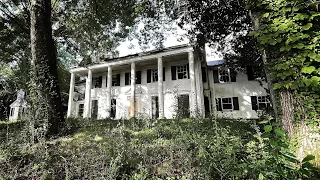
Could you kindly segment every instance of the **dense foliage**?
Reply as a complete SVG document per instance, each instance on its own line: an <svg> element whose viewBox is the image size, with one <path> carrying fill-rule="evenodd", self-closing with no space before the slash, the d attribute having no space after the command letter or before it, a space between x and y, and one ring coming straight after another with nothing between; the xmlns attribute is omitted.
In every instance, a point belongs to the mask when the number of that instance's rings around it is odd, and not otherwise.
<svg viewBox="0 0 320 180"><path fill-rule="evenodd" d="M102 178L113 179L221 179L277 179L315 178L317 170L309 163L313 158L309 156L301 162L295 159L286 146L287 142L284 132L267 123L263 131L252 121L220 120L202 119L204 120L191 119L152 121L148 120L126 121L91 121L79 119L67 119L64 132L59 139L45 142L40 133L37 137L38 143L31 146L28 131L23 130L22 122L16 125L0 124L1 131L9 132L9 138L2 138L0 153L0 177L12 179L23 178L66 179L76 179L80 178L97 179Z"/></svg>

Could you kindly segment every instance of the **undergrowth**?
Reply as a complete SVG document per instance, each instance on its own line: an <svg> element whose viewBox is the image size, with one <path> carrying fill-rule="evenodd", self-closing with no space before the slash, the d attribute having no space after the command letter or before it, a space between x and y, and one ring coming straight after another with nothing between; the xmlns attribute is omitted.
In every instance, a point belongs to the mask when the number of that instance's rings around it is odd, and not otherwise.
<svg viewBox="0 0 320 180"><path fill-rule="evenodd" d="M268 143L261 137L265 130L261 131L254 121L198 119L160 120L156 121L150 120L125 120L119 121L107 120L67 119L63 129L58 138L48 141L39 139L38 141L30 140L27 128L15 125L8 129L8 126L0 126L2 134L4 129L10 133L11 138L1 138L0 153L0 179L140 179L263 179L284 179L277 171L277 167L267 164L272 157ZM300 177L301 174L289 171L293 177ZM306 178L312 178L317 177L315 173Z"/></svg>

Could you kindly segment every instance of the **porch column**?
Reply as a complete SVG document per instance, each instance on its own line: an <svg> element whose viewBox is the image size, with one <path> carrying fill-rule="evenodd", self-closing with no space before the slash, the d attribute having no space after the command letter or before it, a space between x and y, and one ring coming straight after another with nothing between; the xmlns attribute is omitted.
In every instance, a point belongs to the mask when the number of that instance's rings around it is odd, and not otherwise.
<svg viewBox="0 0 320 180"><path fill-rule="evenodd" d="M92 80L92 71L90 68L88 71L88 75L86 79L86 85L85 94L85 98L84 109L83 118L90 118L91 116L91 96Z"/></svg>
<svg viewBox="0 0 320 180"><path fill-rule="evenodd" d="M200 113L198 114L204 117L205 115L204 110L205 112L204 101L204 94L203 87L202 74L201 63L199 59L198 58L195 62L195 69L196 85L197 103L197 111Z"/></svg>
<svg viewBox="0 0 320 180"><path fill-rule="evenodd" d="M196 115L197 104L196 99L196 89L195 72L194 55L193 51L191 51L188 53L189 69L190 78L191 86L191 90L190 95L191 99L190 108L191 114L190 112L191 117L195 117Z"/></svg>
<svg viewBox="0 0 320 180"><path fill-rule="evenodd" d="M136 69L135 71L136 67L135 69L135 62L132 62L131 65L131 118L134 118L135 116L135 86L136 82L135 73Z"/></svg>
<svg viewBox="0 0 320 180"><path fill-rule="evenodd" d="M71 117L72 115L72 110L73 98L74 94L75 80L75 74L73 73L71 73L70 85L69 94L68 106L67 117Z"/></svg>
<svg viewBox="0 0 320 180"><path fill-rule="evenodd" d="M159 119L163 119L164 117L164 102L163 85L163 62L162 57L159 57L158 60L158 89L159 105Z"/></svg>
<svg viewBox="0 0 320 180"><path fill-rule="evenodd" d="M110 66L108 66L107 84L107 91L106 104L107 110L106 114L107 118L110 118L111 106L111 92L112 88L111 90L112 84L112 67Z"/></svg>

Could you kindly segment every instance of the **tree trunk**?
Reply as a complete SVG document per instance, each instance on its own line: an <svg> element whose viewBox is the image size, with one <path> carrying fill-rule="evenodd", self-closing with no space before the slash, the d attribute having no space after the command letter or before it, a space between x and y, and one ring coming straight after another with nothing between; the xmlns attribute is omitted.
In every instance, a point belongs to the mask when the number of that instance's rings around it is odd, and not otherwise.
<svg viewBox="0 0 320 180"><path fill-rule="evenodd" d="M294 114L295 106L294 108L295 101L295 97L294 97L292 92L288 90L281 90L279 94L280 94L280 101L282 112L282 123L283 129L287 132L289 137L293 138L294 134L294 127L293 122L294 118Z"/></svg>
<svg viewBox="0 0 320 180"><path fill-rule="evenodd" d="M270 96L273 109L275 119L277 120L275 121L280 121L280 117L278 116L280 115L279 110L277 104L276 98L276 94L274 90L273 89L273 85L270 71L268 69L266 66L267 66L267 57L266 52L265 50L261 50L262 62L263 62L264 70L266 75L266 79L269 91L270 91ZM249 13L252 23L253 28L255 31L259 29L260 25L259 19L257 13L253 13L250 11Z"/></svg>
<svg viewBox="0 0 320 180"><path fill-rule="evenodd" d="M32 58L31 62L35 86L34 89L38 96L43 98L41 100L46 107L39 107L39 108L44 108L47 114L48 122L48 129L46 134L48 138L58 133L61 124L64 120L61 101L60 89L58 81L57 65L56 50L53 38L52 39L51 10L51 0L31 0L31 48Z"/></svg>

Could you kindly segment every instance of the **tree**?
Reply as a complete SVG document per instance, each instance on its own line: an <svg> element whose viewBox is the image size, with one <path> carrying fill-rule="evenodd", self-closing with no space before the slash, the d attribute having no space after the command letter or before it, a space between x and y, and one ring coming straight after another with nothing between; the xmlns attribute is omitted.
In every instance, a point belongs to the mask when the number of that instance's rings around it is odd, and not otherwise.
<svg viewBox="0 0 320 180"><path fill-rule="evenodd" d="M34 79L34 89L36 93L32 95L40 97L32 97L33 101L37 101L36 98L42 97L44 102L45 108L47 115L49 125L47 134L50 136L58 133L61 124L64 120L61 100L60 89L58 79L56 50L54 42L52 35L51 14L51 0L31 0L31 8L30 18L31 24L30 28L31 44L31 49L32 59L31 63L33 74L32 78Z"/></svg>

